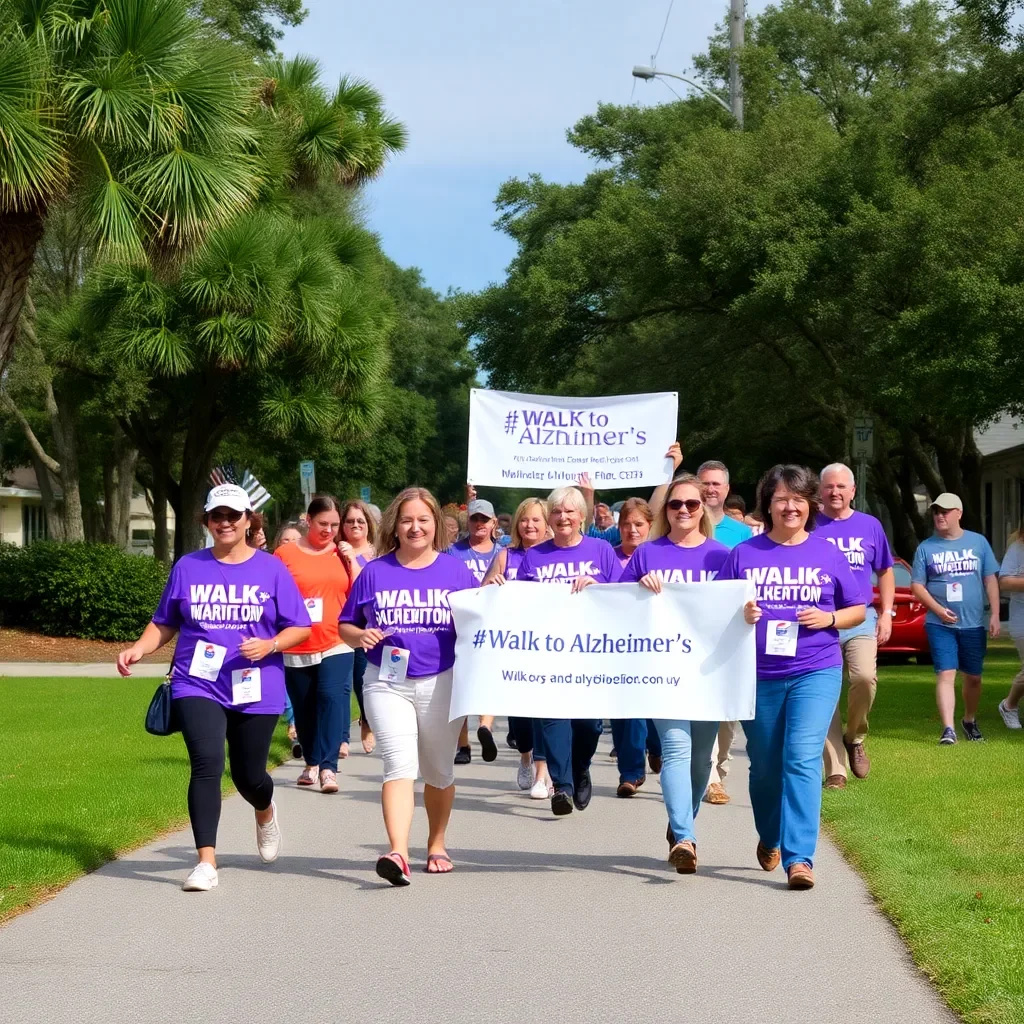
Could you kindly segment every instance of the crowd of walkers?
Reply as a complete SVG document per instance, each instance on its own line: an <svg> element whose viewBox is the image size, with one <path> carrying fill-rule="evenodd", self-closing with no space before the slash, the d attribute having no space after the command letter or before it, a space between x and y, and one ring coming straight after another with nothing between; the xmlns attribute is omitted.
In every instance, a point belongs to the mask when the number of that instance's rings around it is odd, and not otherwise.
<svg viewBox="0 0 1024 1024"><path fill-rule="evenodd" d="M362 750L379 754L383 768L382 805L388 849L377 861L376 874L394 885L409 885L415 780L422 777L428 828L425 872L444 875L455 868L445 837L455 798L455 767L472 759L467 720L449 721L456 634L447 599L451 591L512 582L568 584L573 594L596 584L633 584L659 595L666 585L748 578L758 595L742 609L756 641L756 711L743 723L644 718L611 722L620 798L629 798L656 773L666 806L668 861L683 875L698 870L696 819L702 803L727 804L730 753L739 725L745 731L758 864L767 872L783 866L790 889L811 888L823 786L838 790L871 772L865 743L877 682L878 647L890 637L895 596L893 558L880 521L853 508L854 476L844 464L827 465L820 475L796 465L775 465L760 481L754 510L730 493L728 468L706 461L695 475L678 472L683 456L677 444L669 452L677 473L647 501L633 497L613 507L596 501L589 479L524 501L507 517L469 489L464 524L445 514L429 490L408 487L383 511L357 500L315 497L300 520L281 525L269 554L263 526L244 489L227 483L210 490L203 519L214 543L177 561L149 626L117 660L121 673L177 635L170 678L174 713L192 764L187 803L199 859L183 886L196 892L217 886L216 841L226 749L232 782L254 810L257 853L268 864L281 852L281 831L266 759L278 717L288 713L294 754L305 762L297 785L337 793L339 761L349 756L351 692L356 692ZM1024 523L999 567L985 538L960 528L961 501L944 493L929 506L936 532L917 550L912 575L914 596L926 606L944 745L955 743L955 678L962 674L964 738L982 740L976 720L986 639L999 633L999 591L1010 594L1010 630L1024 661ZM512 719L506 742L518 752L517 786L561 816L587 810L593 796L591 765L604 726L600 719ZM998 709L1008 728L1019 729L1024 668ZM493 718L482 714L476 734L485 762L497 758ZM845 719L839 700L844 674L848 681Z"/></svg>

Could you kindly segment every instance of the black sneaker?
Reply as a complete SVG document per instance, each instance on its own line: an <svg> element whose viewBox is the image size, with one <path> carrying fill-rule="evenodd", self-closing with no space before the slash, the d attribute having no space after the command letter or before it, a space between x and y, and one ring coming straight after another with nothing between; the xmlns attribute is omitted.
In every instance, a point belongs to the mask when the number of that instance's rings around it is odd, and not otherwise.
<svg viewBox="0 0 1024 1024"><path fill-rule="evenodd" d="M513 733L511 731L507 734L506 741L507 745L510 749L517 750L518 748L516 739Z"/></svg>
<svg viewBox="0 0 1024 1024"><path fill-rule="evenodd" d="M590 773L587 769L578 779L574 781L574 787L573 802L576 808L581 811L585 810L591 801L593 791Z"/></svg>
<svg viewBox="0 0 1024 1024"><path fill-rule="evenodd" d="M454 764L459 765L463 765L470 764L472 755L470 746L461 747L460 745L454 758Z"/></svg>
<svg viewBox="0 0 1024 1024"><path fill-rule="evenodd" d="M297 740L292 742L292 757L297 760L301 760L303 756L301 744Z"/></svg>
<svg viewBox="0 0 1024 1024"><path fill-rule="evenodd" d="M957 743L957 737L953 727L945 727L941 735L939 742L940 745L952 745Z"/></svg>
<svg viewBox="0 0 1024 1024"><path fill-rule="evenodd" d="M556 791L551 798L551 811L556 816L564 816L572 813L573 809L573 799L567 791Z"/></svg>
<svg viewBox="0 0 1024 1024"><path fill-rule="evenodd" d="M984 738L975 720L971 721L962 720L961 725L967 741L983 742Z"/></svg>
<svg viewBox="0 0 1024 1024"><path fill-rule="evenodd" d="M496 759L498 751L491 730L484 726L480 726L477 731L477 736L482 748L482 758L484 762L492 762Z"/></svg>

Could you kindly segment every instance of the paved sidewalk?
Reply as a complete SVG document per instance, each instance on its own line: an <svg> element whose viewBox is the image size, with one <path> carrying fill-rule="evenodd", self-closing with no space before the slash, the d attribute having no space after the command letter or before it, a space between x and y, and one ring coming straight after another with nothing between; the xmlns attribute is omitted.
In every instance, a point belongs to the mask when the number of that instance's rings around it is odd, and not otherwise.
<svg viewBox="0 0 1024 1024"><path fill-rule="evenodd" d="M854 1018L878 1024L947 1024L955 1020L915 968L892 927L875 909L861 881L826 841L818 851L818 889L788 893L781 869L768 877L757 867L742 752L730 779L732 805L702 808L698 821L700 869L696 876L678 876L666 863L665 818L656 777L632 800L614 799L615 772L604 737L595 765L595 797L588 811L559 819L514 789L516 754L503 748L496 763L458 769L459 790L449 840L457 871L446 878L422 875L426 823L417 809L412 887L398 891L379 882L372 868L384 840L379 808L379 761L360 753L342 764L342 794L330 796L295 788L296 763L276 772L284 848L277 864L263 868L256 857L251 812L237 796L226 802L221 825L219 889L187 895L178 887L195 860L189 832L171 834L75 883L56 899L0 929L0 1022L155 1023L195 1020L221 1024L264 1022L530 1022L554 1020L559 1024L728 1022L732 1024L846 1024Z"/></svg>
<svg viewBox="0 0 1024 1024"><path fill-rule="evenodd" d="M116 665L111 661L99 662L72 663L56 662L0 662L0 676L17 677L92 677L105 678L118 676ZM132 666L132 676L147 677L161 677L166 675L169 670L169 663L143 662Z"/></svg>

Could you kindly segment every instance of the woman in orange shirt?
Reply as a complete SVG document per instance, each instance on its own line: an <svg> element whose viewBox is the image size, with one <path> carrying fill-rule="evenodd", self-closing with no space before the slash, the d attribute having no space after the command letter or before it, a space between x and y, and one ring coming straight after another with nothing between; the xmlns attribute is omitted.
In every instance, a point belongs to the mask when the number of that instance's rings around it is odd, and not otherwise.
<svg viewBox="0 0 1024 1024"><path fill-rule="evenodd" d="M306 766L296 782L301 786L319 785L322 793L338 792L337 763L342 739L348 731L354 654L351 648L341 641L338 630L338 619L351 585L351 574L336 545L341 520L339 503L331 496L317 496L307 510L308 532L296 542L281 546L274 554L285 563L299 589L313 624L309 640L290 649L285 659L285 683L294 711L298 738L305 756Z"/></svg>

